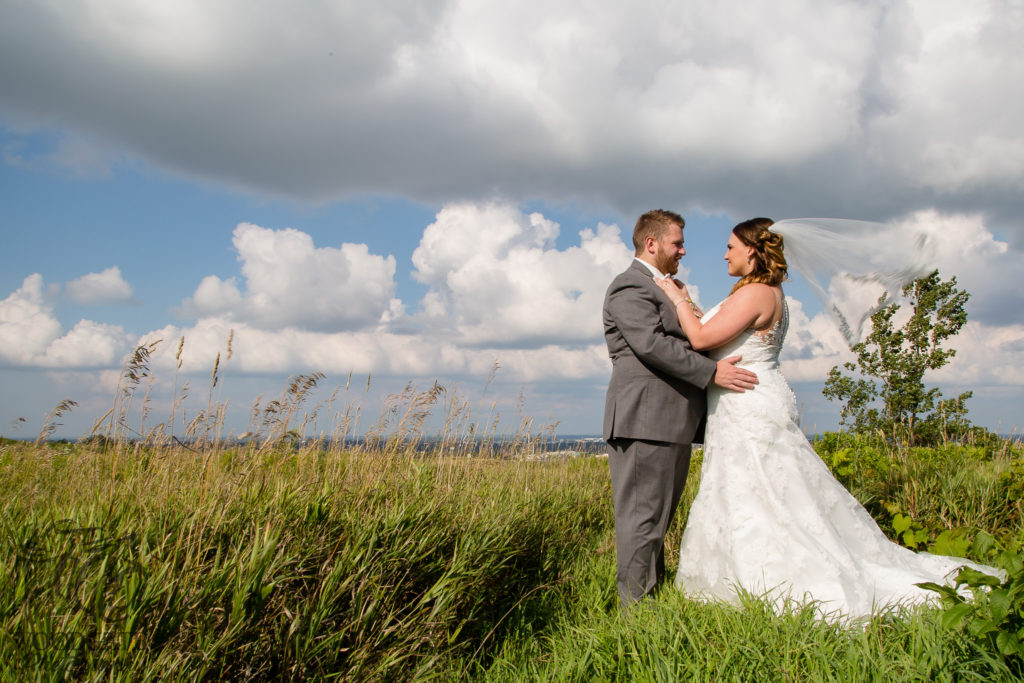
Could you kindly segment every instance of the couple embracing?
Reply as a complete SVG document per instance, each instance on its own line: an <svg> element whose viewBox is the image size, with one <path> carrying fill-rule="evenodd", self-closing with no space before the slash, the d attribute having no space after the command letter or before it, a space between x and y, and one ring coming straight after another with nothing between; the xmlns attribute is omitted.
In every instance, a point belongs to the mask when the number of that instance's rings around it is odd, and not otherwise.
<svg viewBox="0 0 1024 683"><path fill-rule="evenodd" d="M889 541L867 512L830 473L801 432L795 396L779 370L779 355L788 325L788 311L781 285L788 275L781 225L787 223L787 239L798 240L801 221L779 222L760 217L737 225L727 240L725 258L729 274L738 279L726 300L703 315L694 305L684 285L673 279L684 251L684 218L670 211L658 210L641 215L634 229L635 260L608 287L603 312L605 336L613 368L607 396L603 432L608 443L615 518L618 593L624 608L655 592L665 575L664 538L686 482L692 442L704 442L700 487L685 527L675 584L693 598L736 602L741 590L765 597L780 609L789 601L812 603L821 618L865 618L887 607L922 602L935 595L914 585L923 582L947 582L963 564L993 574L996 570L960 559L913 552Z"/></svg>

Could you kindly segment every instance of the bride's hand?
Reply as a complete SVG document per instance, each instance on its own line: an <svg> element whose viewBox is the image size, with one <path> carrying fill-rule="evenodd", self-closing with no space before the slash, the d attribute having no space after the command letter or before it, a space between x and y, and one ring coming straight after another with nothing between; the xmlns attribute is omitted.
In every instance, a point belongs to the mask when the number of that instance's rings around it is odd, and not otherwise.
<svg viewBox="0 0 1024 683"><path fill-rule="evenodd" d="M655 280L656 284L663 290L674 305L678 305L681 303L685 303L689 296L684 284L675 280L670 277Z"/></svg>

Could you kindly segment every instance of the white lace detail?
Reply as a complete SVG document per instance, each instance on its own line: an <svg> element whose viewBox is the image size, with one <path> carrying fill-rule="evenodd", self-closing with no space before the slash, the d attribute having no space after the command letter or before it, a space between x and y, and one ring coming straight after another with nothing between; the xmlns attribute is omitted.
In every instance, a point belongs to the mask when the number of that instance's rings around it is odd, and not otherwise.
<svg viewBox="0 0 1024 683"><path fill-rule="evenodd" d="M774 349L777 353L780 352L786 335L788 331L789 321L789 314L788 303L783 297L782 306L782 312L779 319L769 328L765 330L755 332L756 336L765 344Z"/></svg>
<svg viewBox="0 0 1024 683"><path fill-rule="evenodd" d="M816 600L820 617L863 617L894 603L922 602L936 595L913 585L925 581L943 582L967 560L916 553L889 541L866 511L831 474L799 428L796 398L779 370L778 358L788 326L788 308L781 318L766 334L749 330L710 354L715 359L742 354L741 364L757 373L759 382L754 390L738 394L712 386L708 391L708 418L699 492L690 512L683 538L676 583L692 596L736 602L736 587L767 596L780 606L785 595L800 601ZM705 322L719 310L718 305L705 315ZM985 572L995 570L971 564Z"/></svg>

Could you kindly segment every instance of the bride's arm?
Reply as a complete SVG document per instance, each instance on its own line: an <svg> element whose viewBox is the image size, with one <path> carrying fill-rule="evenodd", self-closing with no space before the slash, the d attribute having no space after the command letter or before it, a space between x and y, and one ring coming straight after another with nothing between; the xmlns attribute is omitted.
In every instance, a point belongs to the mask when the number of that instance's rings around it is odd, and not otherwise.
<svg viewBox="0 0 1024 683"><path fill-rule="evenodd" d="M715 348L729 342L744 331L753 327L760 321L771 318L775 305L775 297L770 287L762 284L750 284L741 288L727 298L718 312L705 325L693 312L685 286L677 283L673 280L666 279L657 282L676 306L676 311L681 327L695 350L703 350Z"/></svg>

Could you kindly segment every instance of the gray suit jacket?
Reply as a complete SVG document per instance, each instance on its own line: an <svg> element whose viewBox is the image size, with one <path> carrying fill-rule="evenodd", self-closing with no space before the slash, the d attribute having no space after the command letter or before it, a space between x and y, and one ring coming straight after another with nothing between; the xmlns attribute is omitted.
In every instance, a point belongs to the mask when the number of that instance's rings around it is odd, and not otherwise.
<svg viewBox="0 0 1024 683"><path fill-rule="evenodd" d="M622 438L690 444L706 411L705 388L716 370L716 363L692 349L679 324L675 310L668 298L654 282L651 272L642 264L634 261L628 269L615 278L607 290L603 311L605 336L613 368L606 399L603 432L604 439Z"/></svg>

